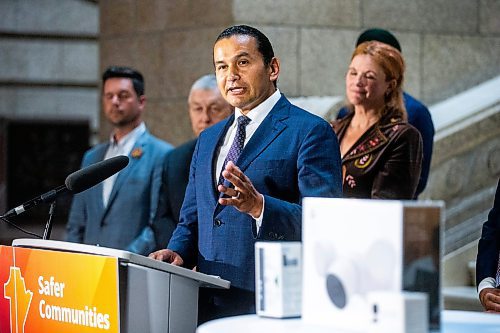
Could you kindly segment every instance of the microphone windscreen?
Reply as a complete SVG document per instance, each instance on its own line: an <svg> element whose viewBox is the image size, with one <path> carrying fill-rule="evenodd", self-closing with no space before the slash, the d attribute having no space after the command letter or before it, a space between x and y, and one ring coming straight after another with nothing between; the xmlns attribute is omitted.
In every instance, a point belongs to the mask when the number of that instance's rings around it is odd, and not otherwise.
<svg viewBox="0 0 500 333"><path fill-rule="evenodd" d="M73 193L78 193L96 185L104 180L118 172L127 166L129 162L129 157L121 155L119 156L113 157L91 165L75 172L71 174L66 178L65 183L66 187Z"/></svg>

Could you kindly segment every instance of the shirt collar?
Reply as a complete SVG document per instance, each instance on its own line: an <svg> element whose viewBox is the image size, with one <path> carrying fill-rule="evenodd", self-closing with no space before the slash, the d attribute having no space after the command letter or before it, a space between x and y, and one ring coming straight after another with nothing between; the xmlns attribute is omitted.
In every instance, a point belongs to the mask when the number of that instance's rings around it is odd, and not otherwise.
<svg viewBox="0 0 500 333"><path fill-rule="evenodd" d="M135 144L135 143L140 136L147 130L143 121L139 125L130 132L121 138L120 140L116 141L114 137L114 134L111 134L110 139L110 145L124 146L128 144L129 143Z"/></svg>
<svg viewBox="0 0 500 333"><path fill-rule="evenodd" d="M264 101L253 109L249 111L249 112L245 115L251 119L251 123L261 123L264 119L271 111L275 105L279 100L282 96L278 88L274 93ZM237 118L242 115L241 109L235 107L235 124Z"/></svg>

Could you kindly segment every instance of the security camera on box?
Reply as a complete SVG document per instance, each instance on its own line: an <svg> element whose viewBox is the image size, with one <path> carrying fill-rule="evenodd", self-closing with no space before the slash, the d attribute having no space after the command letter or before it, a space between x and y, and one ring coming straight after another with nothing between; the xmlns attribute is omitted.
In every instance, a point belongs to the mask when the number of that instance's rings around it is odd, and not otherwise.
<svg viewBox="0 0 500 333"><path fill-rule="evenodd" d="M403 321L402 327L411 322L429 320L430 328L435 329L439 328L440 301L439 295L440 259L440 250L439 246L442 202L432 202L347 199L305 198L303 205L303 276L302 317L305 322L363 332L368 330L376 331L377 325L386 325L389 319L399 323ZM410 313L421 314L419 318L404 316L405 308L400 312L402 316L390 318L382 317L391 312L387 310L388 300L395 300L403 306L415 307ZM425 292L428 296L424 302L409 301L416 299L404 291ZM384 305L375 322L373 304ZM383 299L377 300L378 295L386 295Z"/></svg>

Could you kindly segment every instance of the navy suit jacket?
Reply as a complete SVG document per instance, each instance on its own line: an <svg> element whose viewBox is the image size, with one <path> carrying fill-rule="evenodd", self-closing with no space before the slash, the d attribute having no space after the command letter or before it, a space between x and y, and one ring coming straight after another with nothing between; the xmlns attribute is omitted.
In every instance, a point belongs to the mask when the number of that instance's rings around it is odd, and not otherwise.
<svg viewBox="0 0 500 333"><path fill-rule="evenodd" d="M189 178L189 172L192 156L196 145L197 139L195 139L185 143L178 147L172 150L167 154L165 166L165 173L163 179L165 183L166 216L166 221L169 225L168 229L173 231L179 222L180 212ZM171 234L167 236L170 239Z"/></svg>
<svg viewBox="0 0 500 333"><path fill-rule="evenodd" d="M67 226L67 241L103 246L126 250L145 255L164 247L168 241L167 235L171 234L165 221L165 203L164 186L162 180L163 171L166 154L173 147L169 144L156 138L146 131L137 141L131 152L141 151L140 156L129 156L130 160L128 165L117 175L107 206L103 206L103 182L74 196ZM82 168L103 160L109 143L104 143L96 146L85 153L82 163Z"/></svg>
<svg viewBox="0 0 500 333"><path fill-rule="evenodd" d="M403 94L405 106L408 117L408 122L418 130L422 138L423 151L422 166L420 176L415 195L417 197L425 188L428 180L433 148L433 143L435 131L431 115L427 107L419 101L405 92ZM338 119L342 118L349 112L344 106L339 112L337 116Z"/></svg>
<svg viewBox="0 0 500 333"><path fill-rule="evenodd" d="M338 142L336 136L328 123L320 118L291 104L283 95L244 148L236 164L252 182L257 191L264 195L265 205L262 224L257 234L254 220L250 215L240 212L232 206L223 206L217 203L219 195L215 187L215 166L218 154L218 149L228 129L234 120L234 115L205 130L199 137L194 153L190 169L189 181L180 215L180 221L169 243L168 248L180 254L187 265L197 265L200 272L219 276L230 281L234 287L253 292L255 287L254 272L254 241L301 241L301 221L302 213L301 202L303 197L341 197L342 186L341 179L341 163Z"/></svg>
<svg viewBox="0 0 500 333"><path fill-rule="evenodd" d="M500 249L500 178L497 185L493 208L490 210L487 221L483 224L481 237L479 241L476 265L476 278L477 286L484 279L490 277L495 279L496 275Z"/></svg>

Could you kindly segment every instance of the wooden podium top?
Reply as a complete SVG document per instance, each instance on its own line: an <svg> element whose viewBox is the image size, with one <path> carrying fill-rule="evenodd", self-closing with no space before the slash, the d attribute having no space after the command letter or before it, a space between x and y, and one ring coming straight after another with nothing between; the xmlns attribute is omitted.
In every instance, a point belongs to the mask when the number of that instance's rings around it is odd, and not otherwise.
<svg viewBox="0 0 500 333"><path fill-rule="evenodd" d="M14 239L11 246L52 250L90 254L105 256L116 257L122 262L131 263L150 268L159 270L184 277L192 279L199 282L201 287L207 287L229 289L230 282L219 277L205 274L156 260L127 251L97 246L82 244L60 241L36 239Z"/></svg>

